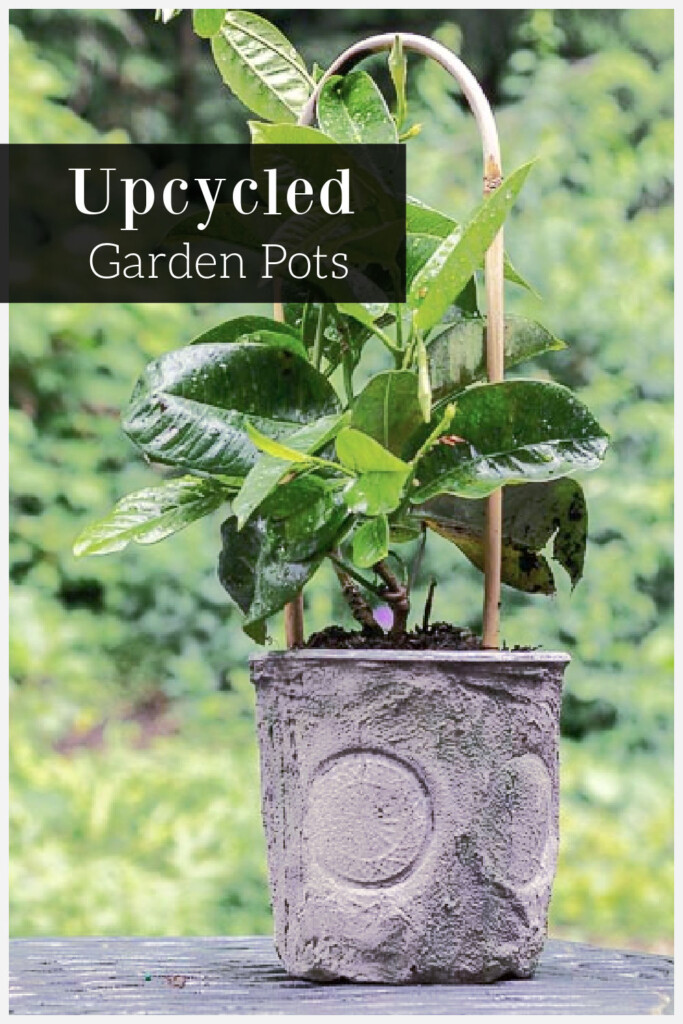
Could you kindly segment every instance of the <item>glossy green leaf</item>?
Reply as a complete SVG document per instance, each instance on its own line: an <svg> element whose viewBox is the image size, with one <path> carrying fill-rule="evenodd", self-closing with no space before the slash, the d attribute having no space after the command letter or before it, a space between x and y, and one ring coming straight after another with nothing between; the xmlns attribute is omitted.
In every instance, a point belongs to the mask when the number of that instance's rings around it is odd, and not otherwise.
<svg viewBox="0 0 683 1024"><path fill-rule="evenodd" d="M261 456L250 470L232 504L233 510L238 519L238 529L242 528L247 519L253 514L277 487L284 477L293 470L294 461L289 458L273 454ZM287 441L288 448L296 451L296 460L300 467L300 460L305 457L298 453L314 453L331 441L344 423L346 416L333 416L321 417L318 421L306 425L288 436Z"/></svg>
<svg viewBox="0 0 683 1024"><path fill-rule="evenodd" d="M324 490L314 501L308 501L305 507L282 519L252 517L242 530L238 530L237 520L234 516L225 521L221 529L222 549L219 560L219 580L246 615L245 630L261 644L265 639L265 620L294 598L313 575L328 552L338 544L349 523L348 511L334 491Z"/></svg>
<svg viewBox="0 0 683 1024"><path fill-rule="evenodd" d="M555 593L555 583L551 567L541 551L553 539L552 556L568 573L573 587L578 583L583 573L587 533L587 511L581 485L573 480L565 478L541 484L524 484L503 488L502 551L502 581L508 585L523 592L551 594ZM472 563L483 571L484 567L485 504L483 500L474 501L441 494L416 510L428 526L460 547Z"/></svg>
<svg viewBox="0 0 683 1024"><path fill-rule="evenodd" d="M518 285L528 291L537 298L540 298L538 291L523 277L512 263L506 252L504 255L504 275L506 280Z"/></svg>
<svg viewBox="0 0 683 1024"><path fill-rule="evenodd" d="M218 33L212 36L211 43L214 59L224 82L246 106L260 116L271 121L296 122L314 88L313 80L306 70L303 60L285 36L269 22L250 11L228 10Z"/></svg>
<svg viewBox="0 0 683 1024"><path fill-rule="evenodd" d="M430 376L435 401L440 401L476 381L486 379L486 361L485 340L486 318L462 318L439 329L439 333L430 337L428 352ZM563 350L566 345L537 322L522 317L508 316L505 320L504 337L506 370L528 359L532 359L547 351Z"/></svg>
<svg viewBox="0 0 683 1024"><path fill-rule="evenodd" d="M408 291L417 274L434 254L444 240L461 229L457 222L450 217L412 197L406 202L406 284ZM533 294L537 294L533 288L519 273L505 254L504 259L504 275L506 279L523 287ZM468 284L470 288L474 288L474 277Z"/></svg>
<svg viewBox="0 0 683 1024"><path fill-rule="evenodd" d="M462 290L481 264L486 252L505 220L531 168L530 163L519 168L509 176L501 187L485 198L464 227L456 229L444 239L412 281L408 295L408 304L416 310L416 324L419 329L426 330L438 323L451 302Z"/></svg>
<svg viewBox="0 0 683 1024"><path fill-rule="evenodd" d="M589 411L568 389L556 384L530 380L513 380L502 383L472 385L458 396L449 435L436 444L418 463L415 477L419 484L411 496L414 502L422 502L440 493L448 493L470 498L482 497L508 483L543 481L559 478L577 470L596 469L604 455L608 444L607 436Z"/></svg>
<svg viewBox="0 0 683 1024"><path fill-rule="evenodd" d="M210 38L216 34L220 29L227 11L224 9L193 9L192 13L193 27L195 33L202 38Z"/></svg>
<svg viewBox="0 0 683 1024"><path fill-rule="evenodd" d="M244 343L261 344L285 349L307 360L307 351L296 331L287 325L262 316L244 316L219 324L191 340L191 345L219 343L223 344Z"/></svg>
<svg viewBox="0 0 683 1024"><path fill-rule="evenodd" d="M395 124L382 95L372 79L364 70L354 70L343 76L332 76L324 85L317 103L317 115L321 130L339 143L398 144L398 136Z"/></svg>
<svg viewBox="0 0 683 1024"><path fill-rule="evenodd" d="M309 458L305 453L296 451L295 449L284 444L263 434L247 422L246 427L247 433L250 439L259 450L274 457L287 462L296 464L310 462Z"/></svg>
<svg viewBox="0 0 683 1024"><path fill-rule="evenodd" d="M394 454L401 457L406 442L423 423L423 418L418 395L418 381L415 372L403 370L381 372L373 377L354 401L350 425L368 435Z"/></svg>
<svg viewBox="0 0 683 1024"><path fill-rule="evenodd" d="M312 127L283 123L270 123L250 121L249 125L252 143L278 146L283 145L336 145L334 140L319 130Z"/></svg>
<svg viewBox="0 0 683 1024"><path fill-rule="evenodd" d="M344 490L344 499L351 512L370 516L374 516L384 513L390 513L396 509L401 502L407 478L407 473L402 471L390 472L369 471L360 475Z"/></svg>
<svg viewBox="0 0 683 1024"><path fill-rule="evenodd" d="M449 217L411 197L406 202L406 283L408 290L416 276L434 254L444 240L458 228L457 223Z"/></svg>
<svg viewBox="0 0 683 1024"><path fill-rule="evenodd" d="M263 433L276 439L286 438L305 423L338 412L339 402L330 383L307 362L285 349L250 343L232 344L213 344L194 345L169 353L150 363L137 384L124 419L124 430L150 459L191 469L234 476L245 476L259 455L247 434L246 427L249 422Z"/></svg>
<svg viewBox="0 0 683 1024"><path fill-rule="evenodd" d="M352 539L352 556L354 564L360 568L369 568L388 555L389 535L389 525L385 514L381 514L363 523L355 532Z"/></svg>
<svg viewBox="0 0 683 1024"><path fill-rule="evenodd" d="M74 542L73 551L76 556L107 554L124 549L132 541L141 544L153 544L183 529L196 520L212 512L228 499L230 491L215 480L186 476L132 493L120 499L109 514L86 527Z"/></svg>
<svg viewBox="0 0 683 1024"><path fill-rule="evenodd" d="M336 441L337 456L342 464L354 472L359 474L369 472L392 473L408 471L409 466L372 438L358 430L351 427L345 427L338 435Z"/></svg>
<svg viewBox="0 0 683 1024"><path fill-rule="evenodd" d="M399 506L411 467L382 446L369 436L355 429L346 427L340 432L336 441L337 454L341 463L359 476L344 492L344 499L351 510L371 516L390 512Z"/></svg>

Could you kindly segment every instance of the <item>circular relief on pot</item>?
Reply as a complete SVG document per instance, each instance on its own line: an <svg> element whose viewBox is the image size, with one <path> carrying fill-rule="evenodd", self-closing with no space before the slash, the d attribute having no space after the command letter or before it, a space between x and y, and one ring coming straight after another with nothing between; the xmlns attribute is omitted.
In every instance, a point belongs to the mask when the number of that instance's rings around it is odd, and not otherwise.
<svg viewBox="0 0 683 1024"><path fill-rule="evenodd" d="M391 755L367 750L353 750L334 756L319 767L310 789L307 820L309 836L317 862L331 874L345 881L364 886L381 886L400 881L416 866L433 826L431 802L427 789L412 767Z"/></svg>
<svg viewBox="0 0 683 1024"><path fill-rule="evenodd" d="M513 886L523 886L536 879L546 866L546 853L555 836L555 826L552 811L552 785L548 771L542 760L536 754L525 754L503 763L492 777L480 822L480 843L488 876L500 879Z"/></svg>

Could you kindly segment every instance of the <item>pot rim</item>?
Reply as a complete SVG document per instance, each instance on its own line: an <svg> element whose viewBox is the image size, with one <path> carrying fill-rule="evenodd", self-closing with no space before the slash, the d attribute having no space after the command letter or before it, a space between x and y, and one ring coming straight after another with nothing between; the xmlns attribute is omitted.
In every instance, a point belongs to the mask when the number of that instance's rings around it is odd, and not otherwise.
<svg viewBox="0 0 683 1024"><path fill-rule="evenodd" d="M307 648L303 649L280 650L249 655L249 664L274 659L285 659L311 661L370 661L374 662L389 661L409 662L414 661L424 662L483 663L535 663L568 664L571 660L571 656L565 652L535 650L531 651L499 650L469 650L465 651L447 650L440 651L420 650L413 651L382 649L370 649L366 650L346 649Z"/></svg>

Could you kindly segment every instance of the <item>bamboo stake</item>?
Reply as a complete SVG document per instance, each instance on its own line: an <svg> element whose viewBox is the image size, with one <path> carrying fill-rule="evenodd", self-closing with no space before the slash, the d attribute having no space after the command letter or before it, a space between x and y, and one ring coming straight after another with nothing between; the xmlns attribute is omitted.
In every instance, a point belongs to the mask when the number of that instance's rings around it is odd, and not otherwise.
<svg viewBox="0 0 683 1024"><path fill-rule="evenodd" d="M423 36L410 33L387 33L371 37L352 46L339 56L320 80L299 119L299 125L313 124L317 100L323 86L329 77L347 71L367 55L391 48L398 34L405 49L433 58L458 82L474 116L480 133L483 153L484 195L488 195L501 185L502 175L499 140L493 112L476 78L460 59L443 45ZM498 490L487 498L486 512L483 629L483 647L498 648L499 641L502 535L502 491ZM501 229L485 255L485 268L487 307L486 356L488 380L492 382L502 381L504 376L504 304L503 233Z"/></svg>
<svg viewBox="0 0 683 1024"><path fill-rule="evenodd" d="M303 592L299 593L296 598L285 606L284 613L284 620L286 645L289 650L296 646L302 646L304 641ZM283 304L276 300L273 304L273 317L278 322L285 323Z"/></svg>

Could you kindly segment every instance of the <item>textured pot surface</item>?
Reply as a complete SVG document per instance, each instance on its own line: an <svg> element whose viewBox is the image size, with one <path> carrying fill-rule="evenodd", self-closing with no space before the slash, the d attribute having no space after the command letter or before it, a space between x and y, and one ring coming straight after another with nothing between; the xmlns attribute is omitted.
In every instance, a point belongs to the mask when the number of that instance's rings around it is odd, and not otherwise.
<svg viewBox="0 0 683 1024"><path fill-rule="evenodd" d="M542 652L371 652L307 650L270 654L252 659L252 679L256 686L263 801L277 950L292 975L318 980L340 978L384 983L490 981L505 975L530 976L542 951L558 843L558 741L562 678L569 656Z"/></svg>

